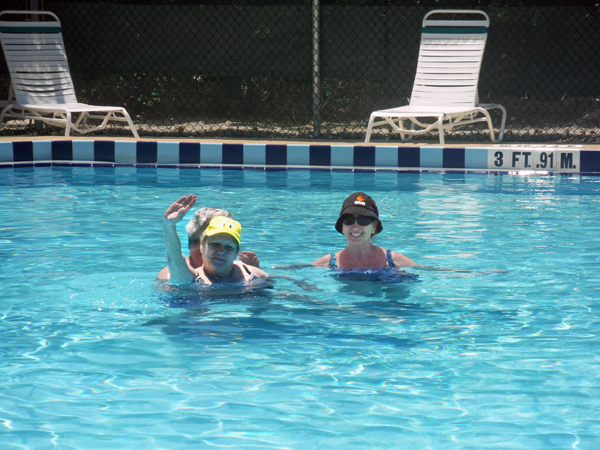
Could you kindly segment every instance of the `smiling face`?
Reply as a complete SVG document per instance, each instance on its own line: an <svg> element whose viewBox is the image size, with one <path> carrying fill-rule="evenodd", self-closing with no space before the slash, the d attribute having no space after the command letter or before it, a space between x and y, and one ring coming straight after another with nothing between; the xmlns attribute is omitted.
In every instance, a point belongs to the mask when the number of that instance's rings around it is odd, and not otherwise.
<svg viewBox="0 0 600 450"><path fill-rule="evenodd" d="M347 222L353 222L350 226L343 222L343 233L346 237L349 245L355 245L368 244L375 233L377 223L376 219L367 225L360 225L356 218L359 216L352 216L356 219L353 221L344 221Z"/></svg>
<svg viewBox="0 0 600 450"><path fill-rule="evenodd" d="M230 272L234 262L238 255L239 251L238 242L231 236L224 233L220 233L210 236L205 236L202 242L202 251L203 263L206 270L218 274L225 274Z"/></svg>

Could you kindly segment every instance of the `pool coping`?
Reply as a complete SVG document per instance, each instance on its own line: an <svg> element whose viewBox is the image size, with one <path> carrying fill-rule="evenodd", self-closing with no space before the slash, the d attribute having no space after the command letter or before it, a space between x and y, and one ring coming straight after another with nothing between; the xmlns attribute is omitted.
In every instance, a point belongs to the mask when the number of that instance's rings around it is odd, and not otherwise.
<svg viewBox="0 0 600 450"><path fill-rule="evenodd" d="M55 166L71 166L165 168L180 169L199 168L271 170L376 171L465 173L556 174L600 175L600 145L511 143L500 144L484 143L456 143L443 145L428 143L383 143L304 141L284 141L201 139L63 138L3 137L0 141L0 168Z"/></svg>

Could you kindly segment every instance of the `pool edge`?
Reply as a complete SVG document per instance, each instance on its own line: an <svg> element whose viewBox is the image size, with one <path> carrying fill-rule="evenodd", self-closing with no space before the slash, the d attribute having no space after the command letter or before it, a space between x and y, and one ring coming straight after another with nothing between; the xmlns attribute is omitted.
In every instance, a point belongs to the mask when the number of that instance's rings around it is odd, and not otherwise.
<svg viewBox="0 0 600 450"><path fill-rule="evenodd" d="M467 145L395 144L276 142L198 140L136 140L120 139L56 139L6 140L0 141L0 168L33 167L62 165L85 166L126 166L182 169L211 167L226 170L292 170L365 171L467 173L504 173L526 175L574 174L589 175L600 174L600 149L582 145L538 144L471 144Z"/></svg>

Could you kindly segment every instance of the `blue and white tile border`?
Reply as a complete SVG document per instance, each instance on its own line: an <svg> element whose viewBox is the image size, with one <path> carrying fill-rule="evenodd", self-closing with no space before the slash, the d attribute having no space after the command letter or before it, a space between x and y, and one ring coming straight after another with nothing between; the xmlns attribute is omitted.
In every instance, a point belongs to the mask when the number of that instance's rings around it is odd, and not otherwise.
<svg viewBox="0 0 600 450"><path fill-rule="evenodd" d="M428 145L420 146L407 146L352 144L333 145L294 143L244 143L143 140L57 140L20 140L0 142L0 168L59 164L84 165L128 165L142 167L196 167L251 168L269 170L284 170L297 168L323 170L362 170L509 173L563 173L600 174L600 150L576 145L501 145L454 147Z"/></svg>

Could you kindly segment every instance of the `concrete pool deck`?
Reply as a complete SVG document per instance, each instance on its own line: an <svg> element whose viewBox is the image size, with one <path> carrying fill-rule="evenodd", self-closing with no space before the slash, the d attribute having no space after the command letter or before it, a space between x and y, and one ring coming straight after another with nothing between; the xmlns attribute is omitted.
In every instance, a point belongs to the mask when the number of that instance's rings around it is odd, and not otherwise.
<svg viewBox="0 0 600 450"><path fill-rule="evenodd" d="M489 142L458 142L442 145L433 141L425 142L418 140L408 143L375 141L368 144L360 141L291 140L287 141L243 139L166 139L150 138L64 137L0 136L0 168L55 165L166 167L179 168L208 167L231 169L286 170L301 169L326 170L387 171L465 173L558 174L571 174L600 175L600 144L507 143L493 144Z"/></svg>

